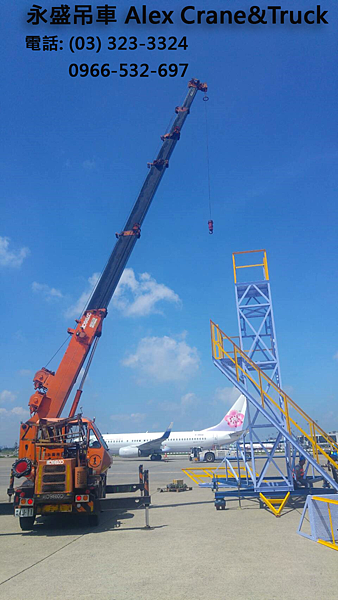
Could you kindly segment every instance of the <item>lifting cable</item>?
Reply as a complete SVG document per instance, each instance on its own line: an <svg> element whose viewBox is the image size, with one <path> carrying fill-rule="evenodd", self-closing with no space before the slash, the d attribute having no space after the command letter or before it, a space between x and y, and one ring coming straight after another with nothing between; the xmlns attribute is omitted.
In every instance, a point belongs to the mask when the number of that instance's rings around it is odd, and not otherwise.
<svg viewBox="0 0 338 600"><path fill-rule="evenodd" d="M210 171L209 148L209 139L208 128L207 107L206 103L210 98L206 95L202 98L205 103L205 117L206 139L206 144L207 166L207 178L208 192L209 214L208 226L209 230L209 234L213 234L213 225L211 205L211 196L210 175Z"/></svg>
<svg viewBox="0 0 338 600"><path fill-rule="evenodd" d="M69 334L65 339L64 341L58 349L46 364L45 367L46 368L51 362L61 349L69 339Z"/></svg>
<svg viewBox="0 0 338 600"><path fill-rule="evenodd" d="M84 313L89 302L97 286L97 284L101 276L103 271L102 271L98 280L95 284L89 296L84 305L80 315L79 315L78 319L80 319ZM63 342L53 355L45 365L45 368L49 367L48 366L60 351L67 341L69 341L69 335L67 335L67 336Z"/></svg>

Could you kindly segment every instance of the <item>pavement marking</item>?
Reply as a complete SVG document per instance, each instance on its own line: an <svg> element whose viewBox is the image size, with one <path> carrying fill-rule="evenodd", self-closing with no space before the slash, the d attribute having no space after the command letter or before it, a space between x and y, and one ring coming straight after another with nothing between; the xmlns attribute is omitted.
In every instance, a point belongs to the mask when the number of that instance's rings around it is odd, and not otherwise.
<svg viewBox="0 0 338 600"><path fill-rule="evenodd" d="M23 573L34 567L47 559L54 555L61 550L62 550L76 541L88 534L87 532L85 533L80 535L75 538L50 554L39 560L33 564L26 568L13 575L0 583L0 585L2 585L18 576Z"/></svg>

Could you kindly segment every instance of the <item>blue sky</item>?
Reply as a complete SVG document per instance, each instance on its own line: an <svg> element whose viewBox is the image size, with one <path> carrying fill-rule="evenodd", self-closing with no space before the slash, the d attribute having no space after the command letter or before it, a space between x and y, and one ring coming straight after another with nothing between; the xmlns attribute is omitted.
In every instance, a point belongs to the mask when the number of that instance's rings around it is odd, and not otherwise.
<svg viewBox="0 0 338 600"><path fill-rule="evenodd" d="M337 8L331 0L321 6L328 11L329 25L315 26L157 26L126 27L120 23L107 27L72 28L61 31L66 40L71 35L137 35L140 39L152 35L187 35L188 51L145 51L95 54L63 52L33 52L25 48L25 35L61 35L52 26L31 28L24 20L31 3L11 6L2 2L4 47L2 109L0 272L2 319L0 393L1 445L17 440L20 419L25 419L34 373L48 361L65 339L78 309L105 262L147 174L146 163L154 158L174 109L184 99L188 80L194 76L209 84L208 120L213 236L208 235L208 203L205 105L199 93L142 229L142 235L129 262L123 286L112 303L82 399L83 413L95 419L103 432L162 430L173 419L175 430L215 425L222 417L238 394L212 364L209 328L210 317L229 335L237 335L237 326L231 257L232 251L267 249L283 383L295 400L327 430L338 429L337 406L338 345L336 328L337 268L337 78L336 55ZM69 78L68 64L97 61L101 64L186 62L190 64L185 78ZM286 2L283 8L312 9L310 1ZM247 9L245 2L229 0L225 8ZM170 8L178 11L185 3L172 1ZM62 351L48 367L56 370ZM224 8L224 3L215 1L212 8ZM48 9L56 3L45 2L40 5ZM119 1L119 11L130 5Z"/></svg>

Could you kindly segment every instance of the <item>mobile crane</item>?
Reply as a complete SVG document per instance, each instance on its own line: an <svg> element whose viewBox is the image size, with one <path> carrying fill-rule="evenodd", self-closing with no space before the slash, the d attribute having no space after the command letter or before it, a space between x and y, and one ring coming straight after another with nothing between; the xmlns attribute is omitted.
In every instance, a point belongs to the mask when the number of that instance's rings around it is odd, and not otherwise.
<svg viewBox="0 0 338 600"><path fill-rule="evenodd" d="M85 380L99 340L109 304L133 249L141 234L141 227L156 191L167 167L196 94L199 90L206 93L207 85L193 78L188 85L188 92L183 104L175 109L176 117L170 131L162 136L163 143L155 160L148 164L149 172L124 228L122 232L116 233L117 241L93 294L75 328L67 330L71 338L56 373L44 367L35 374L33 381L35 390L29 401L30 417L27 422L21 424L18 460L13 463L8 491L9 501L14 494L14 512L19 518L22 531L32 529L36 515L54 513L79 513L87 515L92 525L96 524L106 495L115 491L134 491L135 486L108 486L106 482L107 471L111 464L111 459L106 445L94 421L83 417L77 411ZM68 417L60 417L86 360L88 358L80 384L73 399ZM140 470L140 483L135 487L143 492L141 505L150 501L149 490ZM14 490L14 478L26 478L23 484Z"/></svg>

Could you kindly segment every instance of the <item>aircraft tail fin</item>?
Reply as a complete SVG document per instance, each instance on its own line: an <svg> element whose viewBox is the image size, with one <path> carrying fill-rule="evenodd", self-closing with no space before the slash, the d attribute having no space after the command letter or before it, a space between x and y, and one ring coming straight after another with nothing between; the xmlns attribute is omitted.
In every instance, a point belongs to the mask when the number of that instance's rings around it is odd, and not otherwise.
<svg viewBox="0 0 338 600"><path fill-rule="evenodd" d="M172 430L173 424L173 422L171 422L169 426L167 428L162 437L162 439L163 441L169 438L170 435Z"/></svg>
<svg viewBox="0 0 338 600"><path fill-rule="evenodd" d="M221 431L236 432L241 431L243 428L246 411L247 401L244 395L242 393L234 404L224 417L220 423L212 427L205 429L205 431Z"/></svg>

